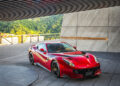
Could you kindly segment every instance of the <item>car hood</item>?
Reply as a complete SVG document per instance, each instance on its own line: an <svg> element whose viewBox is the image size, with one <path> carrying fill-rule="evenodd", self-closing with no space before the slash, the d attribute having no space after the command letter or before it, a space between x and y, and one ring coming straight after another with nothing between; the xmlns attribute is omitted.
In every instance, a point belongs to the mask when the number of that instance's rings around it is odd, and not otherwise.
<svg viewBox="0 0 120 86"><path fill-rule="evenodd" d="M67 60L71 62L78 68L85 68L88 67L86 68L90 67L94 67L92 66L96 65L96 63L94 59L93 55L89 54L90 53L82 54L82 52L78 51L74 52L62 53L57 53L51 54L58 57L62 57L60 58Z"/></svg>

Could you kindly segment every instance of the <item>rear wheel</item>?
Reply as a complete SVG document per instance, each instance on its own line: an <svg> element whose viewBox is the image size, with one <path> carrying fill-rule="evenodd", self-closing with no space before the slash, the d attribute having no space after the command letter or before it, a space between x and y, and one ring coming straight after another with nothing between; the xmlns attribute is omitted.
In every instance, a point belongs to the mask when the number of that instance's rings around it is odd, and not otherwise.
<svg viewBox="0 0 120 86"><path fill-rule="evenodd" d="M53 61L51 65L51 70L53 74L59 78L60 78L60 70L57 62L55 61Z"/></svg>
<svg viewBox="0 0 120 86"><path fill-rule="evenodd" d="M32 54L33 53L29 53L29 58L30 64L34 65L34 58Z"/></svg>

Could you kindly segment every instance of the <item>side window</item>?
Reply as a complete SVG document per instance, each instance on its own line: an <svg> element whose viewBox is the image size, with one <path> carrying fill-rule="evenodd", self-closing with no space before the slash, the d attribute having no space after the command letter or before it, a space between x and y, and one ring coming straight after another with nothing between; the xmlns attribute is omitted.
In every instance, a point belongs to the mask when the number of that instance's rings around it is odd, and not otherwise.
<svg viewBox="0 0 120 86"><path fill-rule="evenodd" d="M38 47L39 51L42 47L46 52L46 45L44 44L39 44Z"/></svg>

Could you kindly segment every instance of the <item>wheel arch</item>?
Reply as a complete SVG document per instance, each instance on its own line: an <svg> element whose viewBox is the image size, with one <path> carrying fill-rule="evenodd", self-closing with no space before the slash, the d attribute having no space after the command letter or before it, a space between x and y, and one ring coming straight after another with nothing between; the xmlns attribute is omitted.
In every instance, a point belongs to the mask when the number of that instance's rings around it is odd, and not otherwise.
<svg viewBox="0 0 120 86"><path fill-rule="evenodd" d="M52 72L52 63L57 60L53 59L51 62L50 67Z"/></svg>

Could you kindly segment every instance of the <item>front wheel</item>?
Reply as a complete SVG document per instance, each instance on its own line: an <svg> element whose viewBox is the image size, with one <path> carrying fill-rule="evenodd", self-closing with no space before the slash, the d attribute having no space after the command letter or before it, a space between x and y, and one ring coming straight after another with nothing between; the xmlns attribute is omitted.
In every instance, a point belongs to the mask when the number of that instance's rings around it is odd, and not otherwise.
<svg viewBox="0 0 120 86"><path fill-rule="evenodd" d="M32 54L33 53L29 53L29 58L30 64L34 65L34 58Z"/></svg>
<svg viewBox="0 0 120 86"><path fill-rule="evenodd" d="M55 61L53 61L51 65L51 70L53 74L59 78L60 78L60 71L58 63Z"/></svg>

